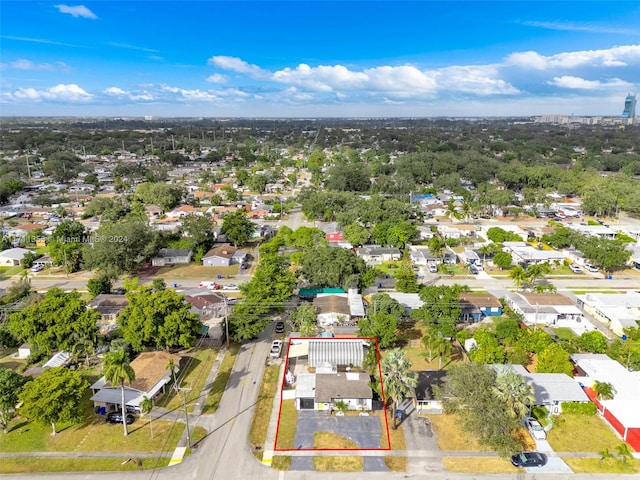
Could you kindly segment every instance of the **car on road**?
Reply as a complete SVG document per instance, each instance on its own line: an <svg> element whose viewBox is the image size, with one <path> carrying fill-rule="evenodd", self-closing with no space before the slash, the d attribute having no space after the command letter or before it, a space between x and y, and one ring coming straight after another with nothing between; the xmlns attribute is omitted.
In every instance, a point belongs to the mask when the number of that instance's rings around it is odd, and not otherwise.
<svg viewBox="0 0 640 480"><path fill-rule="evenodd" d="M122 424L123 422L122 412L112 412L107 415L106 420L107 423L111 423L116 424L118 423ZM126 414L125 419L126 417L126 424L128 425L132 424L136 420L134 416L130 414Z"/></svg>
<svg viewBox="0 0 640 480"><path fill-rule="evenodd" d="M569 267L572 271L572 272L577 274L582 273L582 269L576 264L570 264Z"/></svg>
<svg viewBox="0 0 640 480"><path fill-rule="evenodd" d="M591 264L587 263L586 263L584 267L587 271L592 273L596 273L599 271L598 268Z"/></svg>
<svg viewBox="0 0 640 480"><path fill-rule="evenodd" d="M276 340L272 342L270 352L270 357L273 358L279 358L281 354L283 343L283 342L279 340Z"/></svg>
<svg viewBox="0 0 640 480"><path fill-rule="evenodd" d="M222 286L222 289L227 290L238 290L238 286L235 284L226 284Z"/></svg>
<svg viewBox="0 0 640 480"><path fill-rule="evenodd" d="M541 467L547 464L547 457L544 453L536 452L521 452L512 456L511 459L512 464L517 467Z"/></svg>
<svg viewBox="0 0 640 480"><path fill-rule="evenodd" d="M199 288L206 288L212 290L218 290L222 288L221 285L220 285L213 281L203 281L199 283Z"/></svg>
<svg viewBox="0 0 640 480"><path fill-rule="evenodd" d="M524 425L531 434L535 440L546 440L546 433L544 429L540 423L536 419L532 417L527 417L524 422Z"/></svg>
<svg viewBox="0 0 640 480"><path fill-rule="evenodd" d="M275 333L279 334L284 333L285 329L285 323L282 321L277 321L275 325Z"/></svg>

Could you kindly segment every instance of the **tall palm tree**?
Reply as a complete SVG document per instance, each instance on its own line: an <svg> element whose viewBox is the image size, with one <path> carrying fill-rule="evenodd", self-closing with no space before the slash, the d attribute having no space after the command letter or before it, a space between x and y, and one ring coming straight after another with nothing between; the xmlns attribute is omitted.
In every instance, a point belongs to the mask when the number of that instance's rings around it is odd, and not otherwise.
<svg viewBox="0 0 640 480"><path fill-rule="evenodd" d="M520 289L523 282L527 280L526 270L520 265L515 265L509 272L509 276L515 283L518 291Z"/></svg>
<svg viewBox="0 0 640 480"><path fill-rule="evenodd" d="M445 215L452 223L454 219L458 221L461 217L461 215L457 208L455 204L455 201L452 197L447 204L446 206Z"/></svg>
<svg viewBox="0 0 640 480"><path fill-rule="evenodd" d="M496 378L494 390L495 394L506 404L510 415L515 418L524 418L535 400L533 386L529 384L523 376L519 375L511 370L499 374Z"/></svg>
<svg viewBox="0 0 640 480"><path fill-rule="evenodd" d="M425 335L423 336L421 340L426 350L425 355L430 362L443 351L445 347L443 346L446 342L440 333L433 328L428 328Z"/></svg>
<svg viewBox="0 0 640 480"><path fill-rule="evenodd" d="M427 244L430 251L434 256L439 258L443 256L444 251L446 248L446 242L444 238L439 235L435 235L428 240Z"/></svg>
<svg viewBox="0 0 640 480"><path fill-rule="evenodd" d="M545 275L551 272L551 268L548 262L542 263L529 265L525 271L527 281L532 285L538 280L544 278Z"/></svg>
<svg viewBox="0 0 640 480"><path fill-rule="evenodd" d="M144 396L142 401L140 405L143 414L150 414L152 410L154 405L153 404L153 400L152 400L146 396ZM153 434L152 419L151 415L149 415L149 422L151 438L153 439L154 435Z"/></svg>
<svg viewBox="0 0 640 480"><path fill-rule="evenodd" d="M125 382L129 384L135 379L135 373L130 364L126 349L121 349L116 351L107 353L104 362L104 374L107 381L114 385L120 383L121 393L121 410L123 422L124 434L126 437L128 433L126 419L126 407L124 389Z"/></svg>
<svg viewBox="0 0 640 480"><path fill-rule="evenodd" d="M382 379L385 395L392 400L393 424L393 428L396 429L395 414L398 401L399 400L413 393L417 383L417 374L410 370L411 366L411 362L405 358L404 353L399 349L395 349L388 352L386 356L381 360Z"/></svg>

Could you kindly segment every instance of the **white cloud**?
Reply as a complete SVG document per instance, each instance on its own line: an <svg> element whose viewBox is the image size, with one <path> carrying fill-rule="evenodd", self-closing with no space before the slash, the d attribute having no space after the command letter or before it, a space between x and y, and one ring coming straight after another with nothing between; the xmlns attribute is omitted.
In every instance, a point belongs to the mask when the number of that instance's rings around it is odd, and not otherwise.
<svg viewBox="0 0 640 480"><path fill-rule="evenodd" d="M126 49L142 51L152 53L158 53L158 50L151 49L134 45L123 43L112 42L108 42L108 45L114 47Z"/></svg>
<svg viewBox="0 0 640 480"><path fill-rule="evenodd" d="M544 56L534 51L518 52L509 55L505 60L506 65L516 66L527 69L544 70L555 68L575 68L587 66L590 67L620 67L640 64L640 45L627 45L600 50L590 50L570 52L565 52L549 56Z"/></svg>
<svg viewBox="0 0 640 480"><path fill-rule="evenodd" d="M554 77L552 81L546 82L550 85L556 86L558 87L572 89L593 90L607 88L627 87L631 87L632 84L623 80L618 78L614 78L604 82L593 80L587 80L580 77L570 76L562 76L560 77Z"/></svg>
<svg viewBox="0 0 640 480"><path fill-rule="evenodd" d="M220 84L227 83L229 79L227 76L221 74L215 73L206 78L206 81L212 83L216 83Z"/></svg>
<svg viewBox="0 0 640 480"><path fill-rule="evenodd" d="M76 18L80 17L90 19L97 19L98 17L89 9L83 5L71 6L61 4L54 6L62 13L69 14Z"/></svg>
<svg viewBox="0 0 640 480"><path fill-rule="evenodd" d="M255 65L253 65L237 57L225 56L212 56L208 61L209 64L215 66L224 70L228 70L249 75L258 78L264 77L268 72Z"/></svg>
<svg viewBox="0 0 640 480"><path fill-rule="evenodd" d="M444 91L450 91L468 93L478 95L513 95L519 93L519 89L515 87L500 77L499 68L494 65L486 65L484 66L455 66L442 68L436 71L436 76L439 90Z"/></svg>
<svg viewBox="0 0 640 480"><path fill-rule="evenodd" d="M26 59L18 59L18 60L4 64L4 63L0 65L0 68L5 69L27 70L42 71L54 71L58 70L68 72L72 70L70 67L63 62L56 62L55 64L45 63L38 64Z"/></svg>
<svg viewBox="0 0 640 480"><path fill-rule="evenodd" d="M524 25L546 29L562 31L569 31L595 33L607 33L623 35L632 35L639 36L640 34L639 30L626 29L617 27L597 25L595 24L578 24L574 23L557 21L556 22L526 21Z"/></svg>
<svg viewBox="0 0 640 480"><path fill-rule="evenodd" d="M109 87L103 91L104 94L110 96L122 98L126 98L133 101L150 101L154 100L154 97L146 91L139 93L135 93L124 90L118 87Z"/></svg>
<svg viewBox="0 0 640 480"><path fill-rule="evenodd" d="M15 100L24 100L38 102L44 101L65 102L86 102L93 99L93 95L88 93L76 84L60 84L44 90L37 90L33 88L19 88L14 92L9 94L8 97Z"/></svg>

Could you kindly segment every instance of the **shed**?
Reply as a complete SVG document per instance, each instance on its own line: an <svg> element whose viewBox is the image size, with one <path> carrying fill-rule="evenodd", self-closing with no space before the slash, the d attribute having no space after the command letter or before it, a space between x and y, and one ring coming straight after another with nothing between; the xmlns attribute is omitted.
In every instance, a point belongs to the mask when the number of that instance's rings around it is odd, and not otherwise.
<svg viewBox="0 0 640 480"><path fill-rule="evenodd" d="M330 339L326 340L311 340L309 343L309 359L308 366L315 367L322 364L329 363L336 366L348 366L361 367L363 363L364 353L364 342L361 340L347 340Z"/></svg>

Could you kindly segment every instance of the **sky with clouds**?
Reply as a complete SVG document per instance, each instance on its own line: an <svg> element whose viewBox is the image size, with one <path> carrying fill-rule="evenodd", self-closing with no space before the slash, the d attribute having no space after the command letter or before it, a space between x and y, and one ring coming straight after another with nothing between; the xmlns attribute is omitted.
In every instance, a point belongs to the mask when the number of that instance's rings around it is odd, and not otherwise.
<svg viewBox="0 0 640 480"><path fill-rule="evenodd" d="M555 113L620 116L626 94L640 91L640 1L495 1L327 1L135 1L113 0L76 3L55 1L2 0L0 23L0 115L73 116L258 117L511 116Z"/></svg>

